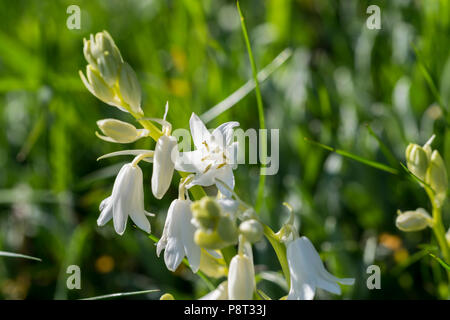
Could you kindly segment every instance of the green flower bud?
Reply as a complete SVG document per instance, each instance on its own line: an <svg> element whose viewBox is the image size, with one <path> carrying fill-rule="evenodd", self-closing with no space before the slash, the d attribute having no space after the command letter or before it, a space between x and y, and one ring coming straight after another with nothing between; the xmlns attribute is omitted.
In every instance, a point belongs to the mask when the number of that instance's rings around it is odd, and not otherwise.
<svg viewBox="0 0 450 320"><path fill-rule="evenodd" d="M118 75L118 69L121 67L108 51L106 51L97 59L98 69L102 77L107 84L111 87L116 83Z"/></svg>
<svg viewBox="0 0 450 320"><path fill-rule="evenodd" d="M425 182L429 184L436 194L436 200L439 206L441 206L446 197L448 186L448 180L446 168L443 160L437 150L434 150L431 156L431 160L427 171L426 172Z"/></svg>
<svg viewBox="0 0 450 320"><path fill-rule="evenodd" d="M221 239L226 242L231 243L236 243L238 240L239 233L235 223L229 216L224 216L220 218L217 228L217 232Z"/></svg>
<svg viewBox="0 0 450 320"><path fill-rule="evenodd" d="M261 223L254 219L250 219L245 221L240 224L239 229L240 233L249 241L253 243L257 242L258 241L262 238L263 234L263 228L261 224Z"/></svg>
<svg viewBox="0 0 450 320"><path fill-rule="evenodd" d="M417 231L422 230L429 226L433 222L431 217L426 210L422 209L423 208L419 208L414 211L408 211L404 212L398 211L398 215L396 219L396 224L397 228L403 231L408 232Z"/></svg>
<svg viewBox="0 0 450 320"><path fill-rule="evenodd" d="M223 241L216 230L213 231L201 229L197 229L194 235L194 240L196 244L203 248L208 249L220 249L228 245L227 242Z"/></svg>
<svg viewBox="0 0 450 320"><path fill-rule="evenodd" d="M202 228L209 229L215 229L218 221L221 215L221 211L220 207L214 199L210 197L203 197L201 200L193 202L191 206L191 210L194 218L199 223Z"/></svg>
<svg viewBox="0 0 450 320"><path fill-rule="evenodd" d="M160 300L175 300L174 296L169 293L167 293L165 294L160 297Z"/></svg>
<svg viewBox="0 0 450 320"><path fill-rule="evenodd" d="M130 143L135 141L144 136L149 132L145 129L137 129L132 125L126 122L114 119L104 119L97 121L97 125L105 136L102 136L97 133L98 137L106 141L118 143Z"/></svg>
<svg viewBox="0 0 450 320"><path fill-rule="evenodd" d="M121 67L119 79L119 85L121 94L123 99L131 108L135 113L143 113L141 107L141 88L139 84L138 80L134 71L129 65L128 63L124 62Z"/></svg>
<svg viewBox="0 0 450 320"><path fill-rule="evenodd" d="M409 144L406 150L406 156L407 166L410 171L419 178L423 180L425 176L427 168L428 168L429 158L428 154L426 150L420 146L416 144Z"/></svg>

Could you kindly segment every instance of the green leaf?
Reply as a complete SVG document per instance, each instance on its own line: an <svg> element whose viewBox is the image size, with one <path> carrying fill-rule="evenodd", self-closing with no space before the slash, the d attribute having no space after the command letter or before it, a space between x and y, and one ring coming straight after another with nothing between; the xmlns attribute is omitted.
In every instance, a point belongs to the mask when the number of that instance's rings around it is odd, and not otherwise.
<svg viewBox="0 0 450 320"><path fill-rule="evenodd" d="M161 291L158 289L154 289L152 290L136 291L130 292L126 292L110 294L92 297L88 298L80 299L81 300L100 300L112 298L118 298L128 296L138 295L150 293L155 292Z"/></svg>
<svg viewBox="0 0 450 320"><path fill-rule="evenodd" d="M318 142L311 140L310 139L305 137L305 141L310 144L318 146L326 150L337 153L338 154L351 159L372 167L392 174L397 175L399 174L399 171L396 169L375 161L369 160L359 156L353 154L344 150L334 148Z"/></svg>
<svg viewBox="0 0 450 320"><path fill-rule="evenodd" d="M429 252L428 253L429 255L438 262L439 262L439 264L447 270L450 271L450 265L444 261L440 258L433 254Z"/></svg>
<svg viewBox="0 0 450 320"><path fill-rule="evenodd" d="M37 261L42 262L42 259L35 257L30 256L16 253L1 251L0 252L0 256L10 257L17 258L21 258L33 260Z"/></svg>

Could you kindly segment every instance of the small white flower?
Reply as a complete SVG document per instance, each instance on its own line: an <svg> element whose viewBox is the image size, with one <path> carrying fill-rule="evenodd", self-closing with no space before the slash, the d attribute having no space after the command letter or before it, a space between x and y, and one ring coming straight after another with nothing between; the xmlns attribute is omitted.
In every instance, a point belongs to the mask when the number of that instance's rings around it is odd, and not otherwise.
<svg viewBox="0 0 450 320"><path fill-rule="evenodd" d="M172 151L175 149L177 152L177 140L174 136L162 135L158 140L156 144L155 149L153 160L153 170L151 182L152 190L153 194L157 199L161 199L167 191L170 185L173 175L175 163L172 160Z"/></svg>
<svg viewBox="0 0 450 320"><path fill-rule="evenodd" d="M353 285L355 279L349 278L340 279L329 273L325 268L318 253L308 238L304 237L300 237L292 241L287 244L287 257L289 268L291 281L289 294L287 300L312 300L315 294L316 288L320 288L335 294L341 294L341 289L338 283L346 285Z"/></svg>
<svg viewBox="0 0 450 320"><path fill-rule="evenodd" d="M198 271L200 263L201 249L194 241L195 226L191 223L192 215L190 210L191 200L174 199L169 208L162 236L157 245L157 253L158 257L163 249L165 249L164 258L167 268L171 271L175 271L186 255L191 268L194 273Z"/></svg>
<svg viewBox="0 0 450 320"><path fill-rule="evenodd" d="M109 220L113 219L115 231L122 236L126 228L127 221L129 216L138 227L148 233L152 231L146 215L152 215L144 210L143 174L139 166L134 166L130 163L124 165L119 172L114 183L112 195L101 202L100 207L101 213L97 221L98 226L104 226Z"/></svg>
<svg viewBox="0 0 450 320"><path fill-rule="evenodd" d="M233 257L230 263L228 277L228 296L230 300L250 300L253 298L253 294L255 287L255 275L253 261L253 257L251 247L249 244L244 244L244 249L242 253L238 253L237 255Z"/></svg>
<svg viewBox="0 0 450 320"><path fill-rule="evenodd" d="M198 299L201 300L228 300L228 285L227 281L224 281L214 290L204 296Z"/></svg>
<svg viewBox="0 0 450 320"><path fill-rule="evenodd" d="M196 150L188 152L183 152L176 161L175 168L180 171L195 173L195 178L185 187L189 188L194 185L209 186L215 184L222 194L228 197L231 196L231 192L215 179L217 178L225 183L230 189L234 189L234 179L233 170L237 165L236 157L238 143L233 141L233 128L240 124L237 122L228 122L221 125L210 133L197 115L193 113L190 119L190 127L191 133Z"/></svg>

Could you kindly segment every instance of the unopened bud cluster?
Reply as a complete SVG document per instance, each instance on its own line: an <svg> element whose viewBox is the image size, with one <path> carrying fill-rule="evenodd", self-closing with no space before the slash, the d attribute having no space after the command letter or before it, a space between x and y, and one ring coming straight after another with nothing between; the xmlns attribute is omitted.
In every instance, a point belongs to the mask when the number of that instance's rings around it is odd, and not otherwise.
<svg viewBox="0 0 450 320"><path fill-rule="evenodd" d="M108 32L104 31L90 36L90 40L84 40L84 47L83 51L88 64L86 68L86 77L80 70L80 76L87 89L100 100L106 103L117 107L124 111L142 114L141 103L141 89L135 73L128 63L123 60L119 50Z"/></svg>

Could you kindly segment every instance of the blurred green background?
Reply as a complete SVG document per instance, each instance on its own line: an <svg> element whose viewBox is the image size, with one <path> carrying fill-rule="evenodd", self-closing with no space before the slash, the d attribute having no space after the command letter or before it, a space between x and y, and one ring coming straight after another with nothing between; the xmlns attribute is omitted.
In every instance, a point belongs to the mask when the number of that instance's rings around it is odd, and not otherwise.
<svg viewBox="0 0 450 320"><path fill-rule="evenodd" d="M82 38L108 29L125 58L136 71L143 90L143 109L148 117L162 117L165 101L170 101L169 119L175 128L187 126L191 111L201 114L235 91L252 76L235 1L164 1L150 0L82 1L0 0L0 211L0 249L40 257L42 262L0 257L0 299L70 299L137 290L158 289L162 292L134 297L156 299L166 291L180 299L198 297L209 291L204 283L183 266L173 275L156 256L154 244L144 234L129 226L124 236L115 235L112 224L97 228L98 205L111 191L114 178L126 158L95 160L102 154L131 147L105 143L94 136L97 120L110 117L133 122L128 115L99 101L84 88L78 74L86 65L82 51ZM375 139L367 130L367 122L400 161L404 161L404 149L409 142L423 143L435 132L437 137L433 146L440 150L450 169L450 135L441 109L447 107L450 95L450 3L446 0L423 1L289 0L242 0L242 5L258 69L263 67L288 46L294 54L261 86L268 128L280 128L280 169L277 175L267 177L265 205L261 214L265 222L277 230L288 214L280 203L287 200L301 219L301 234L309 237L321 254L329 270L338 276L357 278L354 287L343 287L343 296L328 295L320 290L318 297L333 299L435 299L445 286L445 273L435 261L421 253L419 244L431 242L430 231L405 234L397 230L394 224L397 209L429 208L426 196L421 187L402 176L391 175L330 153L304 141L305 137L340 148L369 159L388 163ZM242 129L259 128L254 92L210 123L210 128L231 120L239 121ZM151 221L153 233L160 237L167 208L177 193L176 183L162 201L155 201L150 192L151 165L144 165L146 209L157 214ZM248 203L254 204L260 169L255 165L241 165L235 173L237 193ZM276 271L280 269L271 246L264 241L255 246L256 271ZM366 28L367 7L372 4L380 5L382 22L380 31ZM73 264L81 266L82 290L68 290L66 268ZM76 3L81 9L81 30L70 30L66 27L67 7ZM368 290L366 267L375 263L381 267L381 290ZM263 279L258 286L275 299L286 294L282 287ZM132 148L153 148L151 141L139 141ZM443 215L448 228L450 208L446 204Z"/></svg>

